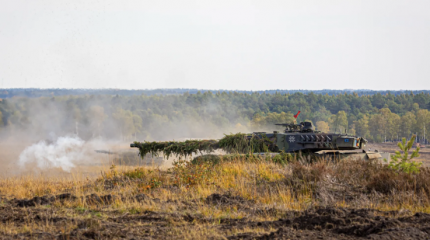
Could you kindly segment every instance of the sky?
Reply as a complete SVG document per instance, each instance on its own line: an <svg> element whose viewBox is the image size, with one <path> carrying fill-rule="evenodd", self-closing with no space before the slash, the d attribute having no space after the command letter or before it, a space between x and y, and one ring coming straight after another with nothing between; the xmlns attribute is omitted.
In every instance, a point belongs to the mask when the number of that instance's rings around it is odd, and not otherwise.
<svg viewBox="0 0 430 240"><path fill-rule="evenodd" d="M430 0L337 0L280 0L250 1L220 0L212 1L201 0L189 1L167 0L148 1L76 0L70 1L58 0L46 1L0 0L0 88L111 88L134 89L180 88L246 90L291 89L372 89L377 90L430 89Z"/></svg>

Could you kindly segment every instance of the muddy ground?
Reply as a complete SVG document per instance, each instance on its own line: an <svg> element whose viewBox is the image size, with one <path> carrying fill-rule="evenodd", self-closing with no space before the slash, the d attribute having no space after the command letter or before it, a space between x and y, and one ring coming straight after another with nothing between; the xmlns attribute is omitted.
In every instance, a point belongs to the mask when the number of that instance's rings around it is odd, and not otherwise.
<svg viewBox="0 0 430 240"><path fill-rule="evenodd" d="M128 201L136 201L143 205L148 206L148 210L140 211L125 211L113 210L109 207L118 198L111 195L102 196L90 195L80 198L89 204L98 205L97 210L88 210L84 208L75 208L67 207L67 202L80 199L70 194L41 197L27 200L19 199L3 199L0 209L0 218L3 226L9 226L10 233L4 229L2 239L173 239L184 238L193 239L197 238L206 239L430 239L430 214L418 213L412 214L408 211L394 211L386 212L369 209L349 209L337 207L311 207L304 212L289 211L273 208L263 208L250 201L237 196L213 194L204 199L197 199L186 202L170 201L161 201L157 199L153 199L144 194L140 194L121 200ZM235 205L236 211L241 211L246 213L248 217L235 219L229 218L211 219L192 213L198 205L206 205L211 208L228 209ZM278 220L272 221L262 221L252 220L269 215L279 216ZM171 211L155 211L149 210L151 206L157 209L171 209Z"/></svg>

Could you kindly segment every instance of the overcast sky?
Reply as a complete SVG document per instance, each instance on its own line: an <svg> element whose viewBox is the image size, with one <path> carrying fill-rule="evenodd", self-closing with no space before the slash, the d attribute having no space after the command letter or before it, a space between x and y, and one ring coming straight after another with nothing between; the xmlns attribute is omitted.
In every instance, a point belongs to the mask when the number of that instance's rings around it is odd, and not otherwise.
<svg viewBox="0 0 430 240"><path fill-rule="evenodd" d="M98 1L78 0L63 1L59 0L43 1L0 0L0 88L25 87L56 88L118 88L133 89L178 88L261 90L272 89L430 89L430 1L371 0L367 1L341 0L337 1L325 0L236 1L228 0L162 1L120 1L102 0Z"/></svg>

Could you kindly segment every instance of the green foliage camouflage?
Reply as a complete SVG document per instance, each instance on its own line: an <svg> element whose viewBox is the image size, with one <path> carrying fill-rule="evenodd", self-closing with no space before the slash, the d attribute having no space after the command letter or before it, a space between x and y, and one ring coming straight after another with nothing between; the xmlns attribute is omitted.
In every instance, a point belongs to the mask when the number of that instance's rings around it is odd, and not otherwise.
<svg viewBox="0 0 430 240"><path fill-rule="evenodd" d="M219 140L219 148L220 148L229 153L249 153L268 152L272 152L276 151L276 147L272 140L269 139L266 135L262 134L262 136L245 134L241 133L226 135L223 138Z"/></svg>
<svg viewBox="0 0 430 240"><path fill-rule="evenodd" d="M200 152L211 152L218 148L218 141L214 140L187 140L183 142L170 141L160 142L154 142L156 141L150 142L146 141L144 142L133 142L139 149L139 155L142 157L149 153L154 156L158 156L160 152L168 158L173 154L186 157Z"/></svg>
<svg viewBox="0 0 430 240"><path fill-rule="evenodd" d="M234 134L226 135L218 141L216 140L188 140L181 142L174 141L158 142L134 142L135 146L139 148L139 153L142 158L149 153L154 156L158 156L161 153L168 158L172 155L187 157L199 153L210 153L217 149L221 149L229 153L248 153L267 152L276 151L276 147L272 141L264 135L260 137L256 135L250 135L242 133L238 133Z"/></svg>

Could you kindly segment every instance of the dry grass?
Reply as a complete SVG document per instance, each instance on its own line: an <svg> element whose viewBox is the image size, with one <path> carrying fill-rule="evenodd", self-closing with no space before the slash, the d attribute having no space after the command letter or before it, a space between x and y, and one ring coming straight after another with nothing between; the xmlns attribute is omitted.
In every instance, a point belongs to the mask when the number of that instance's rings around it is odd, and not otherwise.
<svg viewBox="0 0 430 240"><path fill-rule="evenodd" d="M162 170L151 167L114 167L107 169L95 179L76 174L73 178L31 177L4 178L0 180L1 208L4 216L11 216L10 221L3 221L0 225L0 234L16 237L23 236L40 237L42 233L73 235L84 237L93 236L96 232L122 235L121 231L115 233L118 222L111 220L121 218L121 227L129 230L131 235L155 237L161 233L166 238L205 239L250 232L260 234L272 232L272 228L245 227L241 228L234 227L226 228L221 227L223 221L242 221L246 219L256 221L274 221L285 216L286 212L297 211L302 212L308 209L323 206L354 208L369 208L386 211L397 210L407 211L411 214L418 212L430 213L430 172L427 168L415 175L394 172L377 163L361 161L343 161L335 162L324 160L313 162L295 161L285 165L280 165L262 160L249 162L244 157L214 165L209 163L193 164L183 162L168 170ZM48 204L31 207L17 207L15 198L20 199L57 195L63 193L70 193L77 198L63 201L56 200ZM92 194L115 197L112 202L93 203L86 197ZM222 197L218 202L209 200L217 193ZM110 221L113 227L105 228ZM143 200L136 197L143 196Z"/></svg>
<svg viewBox="0 0 430 240"><path fill-rule="evenodd" d="M203 199L214 193L228 194L242 197L260 204L275 204L291 210L304 210L308 205L309 200L314 205L319 203L315 196L320 191L329 185L336 186L341 186L348 191L359 189L364 195L376 192L387 196L404 192L412 193L417 197L425 198L430 195L430 170L425 168L418 174L414 175L394 172L377 163L361 161L341 161L336 163L331 161L319 161L311 163L303 163L296 161L284 166L269 162L261 161L250 163L243 159L237 159L236 161L226 162L214 166L207 164L204 169L196 165L184 163L182 177L178 183L177 175L173 172L150 167L116 167L104 170L98 178L89 178L85 176L75 175L71 178L34 176L6 178L0 180L0 192L3 197L9 198L30 198L69 192L77 196L83 196L94 193L101 195L113 194L118 195L132 195L143 193L163 201L172 200L188 201L195 199ZM192 180L188 180L196 177L199 171L204 171L207 176ZM360 207L368 207L364 205Z"/></svg>

